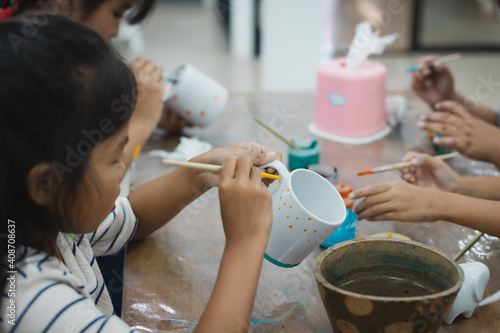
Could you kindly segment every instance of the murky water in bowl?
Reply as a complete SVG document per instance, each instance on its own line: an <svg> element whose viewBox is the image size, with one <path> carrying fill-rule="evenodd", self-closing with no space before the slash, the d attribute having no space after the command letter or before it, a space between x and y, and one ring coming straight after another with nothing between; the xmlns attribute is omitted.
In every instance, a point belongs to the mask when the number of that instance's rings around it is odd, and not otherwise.
<svg viewBox="0 0 500 333"><path fill-rule="evenodd" d="M442 291L438 284L423 273L413 270L402 270L398 271L386 266L374 266L376 267L364 268L353 271L348 274L337 279L332 284L344 290L361 294L376 296L391 297L411 297L429 295Z"/></svg>

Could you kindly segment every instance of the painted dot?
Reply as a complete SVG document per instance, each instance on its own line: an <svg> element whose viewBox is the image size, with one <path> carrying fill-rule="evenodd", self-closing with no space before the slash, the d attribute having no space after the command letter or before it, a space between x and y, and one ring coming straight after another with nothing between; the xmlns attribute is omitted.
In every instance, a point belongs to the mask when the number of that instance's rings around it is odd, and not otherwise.
<svg viewBox="0 0 500 333"><path fill-rule="evenodd" d="M296 220L298 220L298 217L296 217Z"/></svg>
<svg viewBox="0 0 500 333"><path fill-rule="evenodd" d="M330 229L325 230L328 232L329 230Z"/></svg>
<svg viewBox="0 0 500 333"><path fill-rule="evenodd" d="M289 207L292 208L292 206Z"/></svg>
<svg viewBox="0 0 500 333"><path fill-rule="evenodd" d="M345 301L345 305L348 311L355 316L366 316L372 313L374 306L371 300L352 297L350 296L346 296Z"/></svg>
<svg viewBox="0 0 500 333"><path fill-rule="evenodd" d="M338 319L335 323L339 330L343 333L358 333L360 332L358 328L353 324L347 321L342 319Z"/></svg>
<svg viewBox="0 0 500 333"><path fill-rule="evenodd" d="M178 95L176 93L173 97L174 100L177 100L178 99Z"/></svg>
<svg viewBox="0 0 500 333"><path fill-rule="evenodd" d="M282 199L282 197L279 198Z"/></svg>
<svg viewBox="0 0 500 333"><path fill-rule="evenodd" d="M292 229L293 227L293 225L289 225L289 228Z"/></svg>
<svg viewBox="0 0 500 333"><path fill-rule="evenodd" d="M281 190L284 191L284 189Z"/></svg>
<svg viewBox="0 0 500 333"><path fill-rule="evenodd" d="M410 323L408 322L404 322L400 321L402 322L395 322L384 327L384 333L409 333L413 332L413 330L414 326Z"/></svg>
<svg viewBox="0 0 500 333"><path fill-rule="evenodd" d="M206 114L204 110L203 109L200 113L201 116L205 116L205 114Z"/></svg>
<svg viewBox="0 0 500 333"><path fill-rule="evenodd" d="M318 230L314 230L314 233L318 232L316 231Z"/></svg>
<svg viewBox="0 0 500 333"><path fill-rule="evenodd" d="M278 209L280 210L282 208L279 207Z"/></svg>
<svg viewBox="0 0 500 333"><path fill-rule="evenodd" d="M311 239L306 240L309 242L310 240Z"/></svg>
<svg viewBox="0 0 500 333"><path fill-rule="evenodd" d="M218 100L218 96L214 96L213 98L216 102Z"/></svg>
<svg viewBox="0 0 500 333"><path fill-rule="evenodd" d="M186 110L185 114L188 116L192 115L191 114L191 111L190 110Z"/></svg>
<svg viewBox="0 0 500 333"><path fill-rule="evenodd" d="M308 220L311 220L313 218L308 218Z"/></svg>
<svg viewBox="0 0 500 333"><path fill-rule="evenodd" d="M289 189L286 190L289 191Z"/></svg>
<svg viewBox="0 0 500 333"><path fill-rule="evenodd" d="M320 240L324 239L322 238L322 237L318 239Z"/></svg>
<svg viewBox="0 0 500 333"><path fill-rule="evenodd" d="M283 204L286 205L286 202Z"/></svg>
<svg viewBox="0 0 500 333"><path fill-rule="evenodd" d="M392 236L393 238L392 233L389 232L387 233L388 237L392 238Z"/></svg>
<svg viewBox="0 0 500 333"><path fill-rule="evenodd" d="M307 232L307 229L304 229L304 232Z"/></svg>
<svg viewBox="0 0 500 333"><path fill-rule="evenodd" d="M286 217L289 218L289 216Z"/></svg>

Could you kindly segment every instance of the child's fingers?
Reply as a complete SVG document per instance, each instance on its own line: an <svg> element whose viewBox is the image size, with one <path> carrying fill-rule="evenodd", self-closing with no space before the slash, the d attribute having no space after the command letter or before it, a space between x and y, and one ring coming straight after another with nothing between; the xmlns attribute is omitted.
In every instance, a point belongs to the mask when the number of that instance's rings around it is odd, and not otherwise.
<svg viewBox="0 0 500 333"><path fill-rule="evenodd" d="M354 199L360 198L371 195L374 195L388 190L390 186L386 183L382 183L384 184L379 184L371 185L361 189L354 191L349 194L349 198Z"/></svg>
<svg viewBox="0 0 500 333"><path fill-rule="evenodd" d="M237 159L233 157L229 157L224 160L220 173L220 183L221 187L222 187L235 178L236 167L237 163Z"/></svg>
<svg viewBox="0 0 500 333"><path fill-rule="evenodd" d="M470 113L466 110L464 106L456 101L446 100L447 101L438 102L434 107L436 110L441 111L447 111L458 116L462 118L466 118L470 116Z"/></svg>
<svg viewBox="0 0 500 333"><path fill-rule="evenodd" d="M360 202L357 206L361 212L362 211L363 211L370 208L387 202L391 200L391 197L389 192L385 191L380 193L373 195L366 196L365 199Z"/></svg>
<svg viewBox="0 0 500 333"><path fill-rule="evenodd" d="M467 145L467 143L463 140L457 137L447 136L443 136L445 137L436 137L432 140L434 144L446 147L460 151L464 151Z"/></svg>
<svg viewBox="0 0 500 333"><path fill-rule="evenodd" d="M252 166L252 161L250 157L246 156L242 156L237 159L235 174L235 178L238 179L248 180L251 176Z"/></svg>
<svg viewBox="0 0 500 333"><path fill-rule="evenodd" d="M362 205L363 201L362 203L358 204L355 209L359 220L366 219L371 219L372 217L387 213L393 211L392 206L390 202L386 202L374 205Z"/></svg>

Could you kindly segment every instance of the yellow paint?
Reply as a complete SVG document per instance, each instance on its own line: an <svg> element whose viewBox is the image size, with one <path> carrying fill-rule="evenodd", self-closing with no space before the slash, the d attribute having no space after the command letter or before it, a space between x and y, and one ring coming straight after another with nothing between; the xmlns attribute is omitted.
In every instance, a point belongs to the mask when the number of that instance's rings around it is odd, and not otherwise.
<svg viewBox="0 0 500 333"><path fill-rule="evenodd" d="M322 240L323 238L322 237L318 240Z"/></svg>
<svg viewBox="0 0 500 333"><path fill-rule="evenodd" d="M318 232L316 231L318 230L314 230L314 233Z"/></svg>
<svg viewBox="0 0 500 333"><path fill-rule="evenodd" d="M313 218L308 218L308 220L311 220Z"/></svg>
<svg viewBox="0 0 500 333"><path fill-rule="evenodd" d="M308 243L310 240L311 239L308 239Z"/></svg>
<svg viewBox="0 0 500 333"><path fill-rule="evenodd" d="M293 225L289 225L289 228L292 229L293 227Z"/></svg>
<svg viewBox="0 0 500 333"><path fill-rule="evenodd" d="M279 198L282 199L282 197Z"/></svg>
<svg viewBox="0 0 500 333"><path fill-rule="evenodd" d="M289 216L286 217L289 218Z"/></svg>
<svg viewBox="0 0 500 333"><path fill-rule="evenodd" d="M289 207L292 208L292 206Z"/></svg>
<svg viewBox="0 0 500 333"><path fill-rule="evenodd" d="M392 238L392 236L393 238L392 233L389 232L387 233L388 237Z"/></svg>
<svg viewBox="0 0 500 333"><path fill-rule="evenodd" d="M304 229L304 232L307 232L307 229Z"/></svg>
<svg viewBox="0 0 500 333"><path fill-rule="evenodd" d="M296 217L296 220L298 220L298 217Z"/></svg>
<svg viewBox="0 0 500 333"><path fill-rule="evenodd" d="M286 190L289 191L289 189Z"/></svg>

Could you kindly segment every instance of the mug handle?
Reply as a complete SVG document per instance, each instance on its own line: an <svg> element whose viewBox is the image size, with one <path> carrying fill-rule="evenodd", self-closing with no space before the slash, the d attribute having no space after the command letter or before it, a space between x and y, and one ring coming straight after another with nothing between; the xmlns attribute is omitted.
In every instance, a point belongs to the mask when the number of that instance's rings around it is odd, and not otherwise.
<svg viewBox="0 0 500 333"><path fill-rule="evenodd" d="M257 166L260 168L264 168L271 167L277 170L278 173L280 177L280 181L284 180L286 178L290 175L290 173L286 167L282 162L278 160L275 160L271 162L264 165Z"/></svg>

